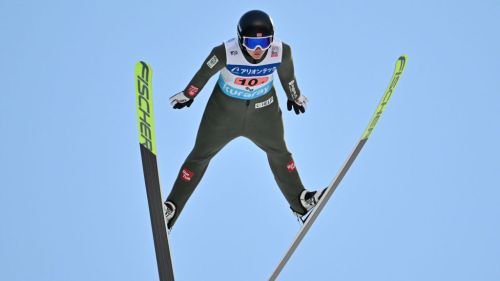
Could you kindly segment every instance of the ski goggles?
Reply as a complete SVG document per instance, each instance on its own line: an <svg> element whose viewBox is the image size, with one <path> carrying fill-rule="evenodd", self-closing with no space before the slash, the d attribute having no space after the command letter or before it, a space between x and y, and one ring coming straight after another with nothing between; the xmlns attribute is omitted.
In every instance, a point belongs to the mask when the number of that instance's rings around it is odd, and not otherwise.
<svg viewBox="0 0 500 281"><path fill-rule="evenodd" d="M243 40L242 45L246 48L250 50L256 50L259 46L262 50L266 50L270 47L273 40L273 36L267 36L265 37L243 37Z"/></svg>

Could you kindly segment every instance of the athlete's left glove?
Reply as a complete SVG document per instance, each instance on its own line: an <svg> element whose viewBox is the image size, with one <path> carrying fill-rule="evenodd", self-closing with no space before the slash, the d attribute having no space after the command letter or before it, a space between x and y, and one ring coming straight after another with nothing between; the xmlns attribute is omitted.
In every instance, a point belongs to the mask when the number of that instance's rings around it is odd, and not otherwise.
<svg viewBox="0 0 500 281"><path fill-rule="evenodd" d="M292 109L293 108L296 114L305 113L307 107L308 101L307 97L303 96L305 95L300 95L298 98L293 101L292 100L288 100L287 103L287 107L288 111L291 111Z"/></svg>
<svg viewBox="0 0 500 281"><path fill-rule="evenodd" d="M188 98L182 91L169 98L169 100L172 107L173 106L174 109L180 109L186 107L190 107L194 100L195 99L193 99Z"/></svg>

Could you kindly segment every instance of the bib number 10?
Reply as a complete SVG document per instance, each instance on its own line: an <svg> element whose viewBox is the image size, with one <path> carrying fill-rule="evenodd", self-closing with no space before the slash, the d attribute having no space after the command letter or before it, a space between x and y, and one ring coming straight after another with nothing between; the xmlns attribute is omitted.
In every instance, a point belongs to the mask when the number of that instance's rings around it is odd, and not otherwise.
<svg viewBox="0 0 500 281"><path fill-rule="evenodd" d="M269 79L269 77L251 78L252 79L238 77L238 78L235 79L235 84L236 84L244 86L253 86L260 85L266 83Z"/></svg>

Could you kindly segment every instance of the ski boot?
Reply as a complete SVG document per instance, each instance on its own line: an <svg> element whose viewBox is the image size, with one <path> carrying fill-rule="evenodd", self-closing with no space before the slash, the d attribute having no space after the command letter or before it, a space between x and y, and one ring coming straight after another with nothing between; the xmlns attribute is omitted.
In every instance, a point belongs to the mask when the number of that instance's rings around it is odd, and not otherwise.
<svg viewBox="0 0 500 281"><path fill-rule="evenodd" d="M168 201L167 200L164 204L165 223L166 223L167 228L169 231L170 232L169 224L170 220L174 217L176 211L176 207L175 206L172 202Z"/></svg>
<svg viewBox="0 0 500 281"><path fill-rule="evenodd" d="M315 207L326 190L326 188L320 191L309 191L305 190L301 193L300 197L300 201L302 205L306 210L306 212L308 212L313 208Z"/></svg>
<svg viewBox="0 0 500 281"><path fill-rule="evenodd" d="M299 220L303 223L306 221L310 212L317 204L323 195L327 188L322 189L324 190L318 191L313 191L303 190L299 197L302 206L305 210L306 211L302 214L295 212L294 213Z"/></svg>

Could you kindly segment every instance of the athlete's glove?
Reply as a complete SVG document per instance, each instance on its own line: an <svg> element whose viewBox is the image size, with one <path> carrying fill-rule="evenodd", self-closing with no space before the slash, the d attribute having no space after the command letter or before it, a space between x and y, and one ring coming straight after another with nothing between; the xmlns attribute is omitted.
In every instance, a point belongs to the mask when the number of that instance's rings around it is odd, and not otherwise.
<svg viewBox="0 0 500 281"><path fill-rule="evenodd" d="M190 107L194 100L189 98L185 96L184 91L183 93L182 91L169 98L169 100L172 107L173 106L174 109L180 109L186 106L189 107Z"/></svg>
<svg viewBox="0 0 500 281"><path fill-rule="evenodd" d="M287 105L288 111L291 111L292 109L293 108L296 114L305 113L307 107L308 99L303 95L301 95L296 99L294 101L290 100L287 101Z"/></svg>

